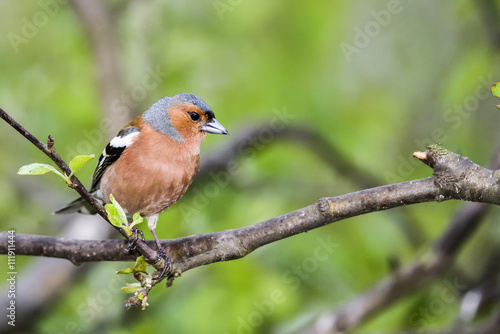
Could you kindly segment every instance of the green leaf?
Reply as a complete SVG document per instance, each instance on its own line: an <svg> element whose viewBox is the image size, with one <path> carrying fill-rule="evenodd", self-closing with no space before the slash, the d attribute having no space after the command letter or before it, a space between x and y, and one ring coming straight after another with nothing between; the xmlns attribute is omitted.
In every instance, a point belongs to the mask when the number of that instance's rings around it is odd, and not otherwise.
<svg viewBox="0 0 500 334"><path fill-rule="evenodd" d="M493 96L500 98L500 82L496 82L498 83L493 84L490 90Z"/></svg>
<svg viewBox="0 0 500 334"><path fill-rule="evenodd" d="M117 209L116 208L113 204L107 204L106 203L105 208L109 221L115 226L121 228L123 227L123 223L120 218L120 216Z"/></svg>
<svg viewBox="0 0 500 334"><path fill-rule="evenodd" d="M116 271L117 276L119 274L130 274L134 272L134 269L130 268L126 268L119 271Z"/></svg>
<svg viewBox="0 0 500 334"><path fill-rule="evenodd" d="M41 175L45 174L49 172L54 172L58 173L58 172L53 166L45 164L39 163L33 163L28 165L22 166L19 170L17 174L22 175Z"/></svg>
<svg viewBox="0 0 500 334"><path fill-rule="evenodd" d="M93 154L89 155L79 155L72 159L70 163L69 164L70 170L71 168L72 173L75 173L80 169L86 164L90 161L95 158L95 155Z"/></svg>
<svg viewBox="0 0 500 334"><path fill-rule="evenodd" d="M144 260L144 256L141 256L137 258L135 264L133 268L126 268L116 272L116 274L129 274L138 272L147 273L146 270L146 269L148 265L146 261Z"/></svg>
<svg viewBox="0 0 500 334"><path fill-rule="evenodd" d="M110 199L112 203L116 209L119 215L120 220L126 225L128 226L128 222L125 211L123 209L120 205L115 199L113 195L111 193L110 198Z"/></svg>
<svg viewBox="0 0 500 334"><path fill-rule="evenodd" d="M123 209L119 204L114 198L113 195L110 195L110 199L112 203L113 204L109 204L105 205L105 209L107 213L108 218L113 225L120 228L124 228L130 235L130 230L128 226L128 223L126 215Z"/></svg>
<svg viewBox="0 0 500 334"><path fill-rule="evenodd" d="M142 216L138 213L135 213L133 217L133 221L130 225L130 229L135 226L143 222L144 220Z"/></svg>
<svg viewBox="0 0 500 334"><path fill-rule="evenodd" d="M144 260L144 256L140 255L136 260L136 262L133 269L133 272L142 272L146 273L146 269L148 265L146 261Z"/></svg>
<svg viewBox="0 0 500 334"><path fill-rule="evenodd" d="M70 181L67 177L58 171L52 166L47 164L39 163L33 163L28 165L23 166L18 170L17 174L20 175L42 175L47 173L52 172L59 176L66 182Z"/></svg>
<svg viewBox="0 0 500 334"><path fill-rule="evenodd" d="M134 293L137 291L141 290L142 288L140 284L141 283L127 283L127 285L126 286L121 288L120 290L127 293Z"/></svg>
<svg viewBox="0 0 500 334"><path fill-rule="evenodd" d="M133 215L133 223L138 224L142 223L144 219L143 218L140 214L140 212L139 214L138 212Z"/></svg>

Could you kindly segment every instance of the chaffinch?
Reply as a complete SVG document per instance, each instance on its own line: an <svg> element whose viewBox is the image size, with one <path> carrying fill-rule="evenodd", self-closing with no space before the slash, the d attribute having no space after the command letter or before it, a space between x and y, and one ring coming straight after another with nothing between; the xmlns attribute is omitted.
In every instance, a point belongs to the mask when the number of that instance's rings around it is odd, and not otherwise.
<svg viewBox="0 0 500 334"><path fill-rule="evenodd" d="M112 194L125 211L131 215L138 212L147 219L149 228L154 236L160 255L166 259L166 266L169 261L160 243L155 231L159 215L182 197L192 182L198 170L199 162L200 146L207 133L228 135L227 130L217 121L211 108L200 98L193 94L181 93L172 97L165 97L159 100L140 116L129 122L108 144L100 157L92 178L91 194L109 204L109 195ZM54 213L96 213L81 197Z"/></svg>

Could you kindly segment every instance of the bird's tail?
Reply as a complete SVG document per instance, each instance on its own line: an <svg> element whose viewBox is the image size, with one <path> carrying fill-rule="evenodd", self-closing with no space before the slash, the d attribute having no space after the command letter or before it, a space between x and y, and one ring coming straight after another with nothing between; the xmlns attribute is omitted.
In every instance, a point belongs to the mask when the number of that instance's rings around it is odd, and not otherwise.
<svg viewBox="0 0 500 334"><path fill-rule="evenodd" d="M57 210L52 213L57 214L66 214L78 212L78 213L87 214L95 214L96 212L87 201L86 201L81 197L77 199L68 204L64 207Z"/></svg>

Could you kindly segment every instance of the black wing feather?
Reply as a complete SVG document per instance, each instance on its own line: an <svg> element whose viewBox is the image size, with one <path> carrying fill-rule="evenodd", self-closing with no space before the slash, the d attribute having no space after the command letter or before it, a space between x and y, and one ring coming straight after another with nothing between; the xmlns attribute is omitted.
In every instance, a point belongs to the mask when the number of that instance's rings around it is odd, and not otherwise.
<svg viewBox="0 0 500 334"><path fill-rule="evenodd" d="M126 146L119 146L121 147L112 146L111 143L108 143L101 156L100 156L98 164L93 174L92 178L91 193L97 190L102 177L105 172L114 162L118 160L124 150L125 150ZM141 131L135 127L128 127L118 133L117 137L125 137L130 134L136 132Z"/></svg>

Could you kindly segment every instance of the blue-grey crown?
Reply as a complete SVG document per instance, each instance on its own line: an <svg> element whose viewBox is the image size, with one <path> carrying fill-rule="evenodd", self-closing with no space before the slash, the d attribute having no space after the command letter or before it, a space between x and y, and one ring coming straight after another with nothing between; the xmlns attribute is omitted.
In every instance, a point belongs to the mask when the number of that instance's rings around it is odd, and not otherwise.
<svg viewBox="0 0 500 334"><path fill-rule="evenodd" d="M204 101L199 97L193 94L187 93L179 93L171 98L174 105L178 103L187 104L191 104L199 108L203 111L208 115L210 119L214 118L214 114L213 112L206 102Z"/></svg>

